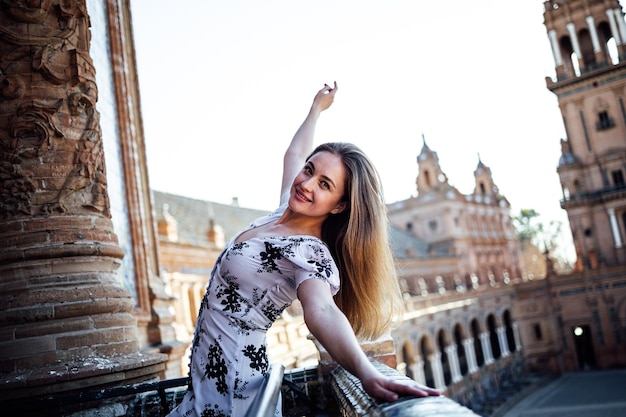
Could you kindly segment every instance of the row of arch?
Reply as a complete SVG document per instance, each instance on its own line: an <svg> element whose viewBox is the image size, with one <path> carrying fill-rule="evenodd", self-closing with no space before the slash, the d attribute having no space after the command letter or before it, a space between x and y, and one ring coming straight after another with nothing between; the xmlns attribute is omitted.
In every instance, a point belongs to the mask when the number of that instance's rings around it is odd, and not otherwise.
<svg viewBox="0 0 626 417"><path fill-rule="evenodd" d="M594 69L601 65L608 63L617 64L620 60L618 46L624 44L626 32L623 16L620 9L607 9L605 17L596 24L594 16L586 16L585 21L586 27L580 24L577 29L576 23L571 22L566 25L566 34L562 34L558 40L556 29L548 32L552 47L554 60L557 67L564 65L568 74L578 76L583 72ZM553 6L558 9L558 3ZM600 56L600 62L597 61Z"/></svg>
<svg viewBox="0 0 626 417"><path fill-rule="evenodd" d="M488 365L499 359L521 350L517 325L513 320L509 310L505 310L499 322L496 314L489 314L483 324L476 318L472 319L466 327L457 322L449 331L443 328L439 329L433 336L423 334L416 344L406 340L402 345L402 361L405 366L405 374L420 383L439 389L443 389L452 383L459 382L467 375L478 371L481 366Z"/></svg>

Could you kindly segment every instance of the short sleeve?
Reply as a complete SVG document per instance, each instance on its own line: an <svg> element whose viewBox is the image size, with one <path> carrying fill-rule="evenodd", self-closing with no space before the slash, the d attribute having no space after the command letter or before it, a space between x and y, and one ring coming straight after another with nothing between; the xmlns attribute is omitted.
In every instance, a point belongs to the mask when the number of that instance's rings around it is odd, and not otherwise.
<svg viewBox="0 0 626 417"><path fill-rule="evenodd" d="M294 252L294 258L291 260L295 266L295 283L296 289L305 281L309 279L319 279L329 284L332 295L335 295L339 290L340 285L339 272L327 246L321 241L317 239L308 239L298 245Z"/></svg>

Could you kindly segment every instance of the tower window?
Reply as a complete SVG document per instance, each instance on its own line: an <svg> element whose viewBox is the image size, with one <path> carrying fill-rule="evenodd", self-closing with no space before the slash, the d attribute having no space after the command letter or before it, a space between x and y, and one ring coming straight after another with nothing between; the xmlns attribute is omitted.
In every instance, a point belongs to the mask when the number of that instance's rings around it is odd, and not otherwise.
<svg viewBox="0 0 626 417"><path fill-rule="evenodd" d="M625 185L623 172L620 168L620 170L613 171L611 172L613 183L616 186L623 186Z"/></svg>
<svg viewBox="0 0 626 417"><path fill-rule="evenodd" d="M540 324L535 323L533 327L534 328L535 338L537 340L542 340L542 332Z"/></svg>
<svg viewBox="0 0 626 417"><path fill-rule="evenodd" d="M429 171L425 170L423 173L425 177L425 182L427 186L432 186L431 182L430 175Z"/></svg>
<svg viewBox="0 0 626 417"><path fill-rule="evenodd" d="M609 116L607 111L602 111L598 113L598 120L596 123L596 130L605 130L611 128L615 126L615 123L613 118Z"/></svg>

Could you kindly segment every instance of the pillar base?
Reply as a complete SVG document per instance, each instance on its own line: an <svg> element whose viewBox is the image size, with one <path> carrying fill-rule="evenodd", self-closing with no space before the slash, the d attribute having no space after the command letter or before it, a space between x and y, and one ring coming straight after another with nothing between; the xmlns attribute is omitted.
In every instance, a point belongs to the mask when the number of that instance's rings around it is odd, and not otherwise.
<svg viewBox="0 0 626 417"><path fill-rule="evenodd" d="M37 369L31 369L0 375L0 409L6 404L15 401L35 400L43 396L93 388L100 388L131 384L146 381L162 379L164 375L167 355L150 353L136 353L105 358L92 357L44 366Z"/></svg>

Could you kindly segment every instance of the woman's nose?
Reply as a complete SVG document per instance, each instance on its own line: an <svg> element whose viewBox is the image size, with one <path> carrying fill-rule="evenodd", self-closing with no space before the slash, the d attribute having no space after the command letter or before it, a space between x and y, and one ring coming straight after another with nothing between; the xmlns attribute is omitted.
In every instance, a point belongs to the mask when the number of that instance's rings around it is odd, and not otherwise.
<svg viewBox="0 0 626 417"><path fill-rule="evenodd" d="M305 178L300 184L303 189L308 190L309 190L311 186L313 183L313 177L307 177L309 178Z"/></svg>

